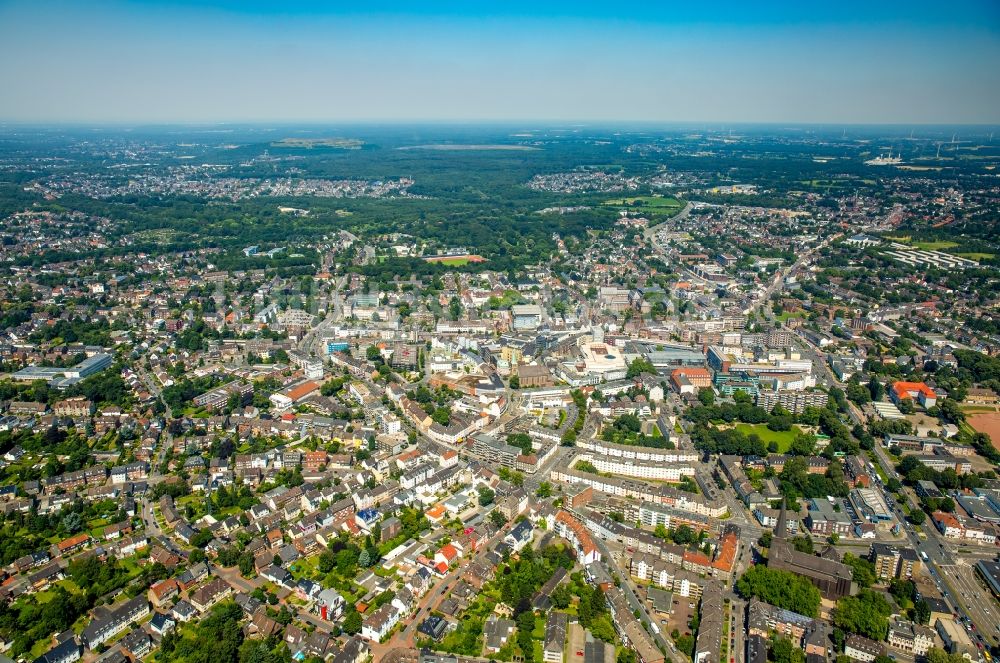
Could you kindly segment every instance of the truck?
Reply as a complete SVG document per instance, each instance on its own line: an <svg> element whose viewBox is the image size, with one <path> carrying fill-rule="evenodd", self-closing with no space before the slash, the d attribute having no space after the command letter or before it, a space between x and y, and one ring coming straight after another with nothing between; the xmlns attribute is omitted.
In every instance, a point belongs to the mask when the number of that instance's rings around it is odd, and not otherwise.
<svg viewBox="0 0 1000 663"><path fill-rule="evenodd" d="M926 562L928 561L928 557L925 551L920 551L920 553L919 553L922 559Z"/></svg>

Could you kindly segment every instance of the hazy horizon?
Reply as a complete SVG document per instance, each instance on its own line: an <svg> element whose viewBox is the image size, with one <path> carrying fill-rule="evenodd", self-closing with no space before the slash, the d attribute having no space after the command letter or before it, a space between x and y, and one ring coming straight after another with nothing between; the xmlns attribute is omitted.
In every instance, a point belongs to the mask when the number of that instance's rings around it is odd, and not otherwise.
<svg viewBox="0 0 1000 663"><path fill-rule="evenodd" d="M988 126L1000 123L1000 6L988 1L881 3L844 2L832 8L777 1L761 8L725 1L705 8L676 4L565 2L538 4L515 1L497 7L448 1L421 8L398 2L369 3L363 6L302 0L287 3L223 0L204 2L98 1L83 7L71 2L14 0L0 3L0 122L14 124L142 125L239 124L565 124L913 126Z"/></svg>

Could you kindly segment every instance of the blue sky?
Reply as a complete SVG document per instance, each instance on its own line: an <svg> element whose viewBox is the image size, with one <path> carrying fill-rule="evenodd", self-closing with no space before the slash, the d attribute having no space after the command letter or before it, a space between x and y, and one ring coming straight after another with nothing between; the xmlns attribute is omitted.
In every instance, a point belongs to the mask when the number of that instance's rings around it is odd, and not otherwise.
<svg viewBox="0 0 1000 663"><path fill-rule="evenodd" d="M572 121L898 123L1000 123L1000 2L906 2L613 2L377 2L220 0L160 2L150 0L67 2L0 1L0 120L38 122L261 122L513 120Z"/></svg>

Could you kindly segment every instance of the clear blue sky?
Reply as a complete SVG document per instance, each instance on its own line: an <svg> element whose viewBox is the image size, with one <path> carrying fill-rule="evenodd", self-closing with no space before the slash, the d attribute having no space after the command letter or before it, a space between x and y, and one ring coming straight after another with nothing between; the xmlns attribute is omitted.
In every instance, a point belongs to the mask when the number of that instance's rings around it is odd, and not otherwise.
<svg viewBox="0 0 1000 663"><path fill-rule="evenodd" d="M631 2L525 2L520 0L436 2L206 0L201 2L0 0L0 120L37 122L416 121L485 120L885 123L1000 123L1000 2L993 0L777 2Z"/></svg>

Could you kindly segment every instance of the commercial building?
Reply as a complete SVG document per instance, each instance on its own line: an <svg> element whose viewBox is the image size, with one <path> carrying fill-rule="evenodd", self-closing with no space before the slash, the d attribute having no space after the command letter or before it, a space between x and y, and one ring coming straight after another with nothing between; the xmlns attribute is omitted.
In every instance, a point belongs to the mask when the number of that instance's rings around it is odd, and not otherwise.
<svg viewBox="0 0 1000 663"><path fill-rule="evenodd" d="M513 328L516 330L532 330L536 329L541 325L542 315L542 311L540 306L533 304L525 305L514 305L511 310L513 322Z"/></svg>
<svg viewBox="0 0 1000 663"><path fill-rule="evenodd" d="M88 357L79 363L69 368L29 366L13 374L13 379L20 381L30 381L43 380L48 382L56 388L64 389L111 366L113 359L112 355L101 352Z"/></svg>
<svg viewBox="0 0 1000 663"><path fill-rule="evenodd" d="M1000 598L1000 560L981 560L976 563L975 569L977 574L985 583L989 588L995 597Z"/></svg>
<svg viewBox="0 0 1000 663"><path fill-rule="evenodd" d="M843 509L838 510L835 503L823 498L814 498L809 501L809 506L805 522L811 533L829 536L835 534L842 536L850 535L853 525L851 519Z"/></svg>
<svg viewBox="0 0 1000 663"><path fill-rule="evenodd" d="M892 512L889 507L882 492L871 488L855 488L849 492L849 500L859 516L873 523L887 521L892 519Z"/></svg>
<svg viewBox="0 0 1000 663"><path fill-rule="evenodd" d="M940 637L944 645L945 650L949 653L965 656L971 660L978 660L978 651L965 629L951 619L944 619L940 618L934 623L935 630Z"/></svg>

